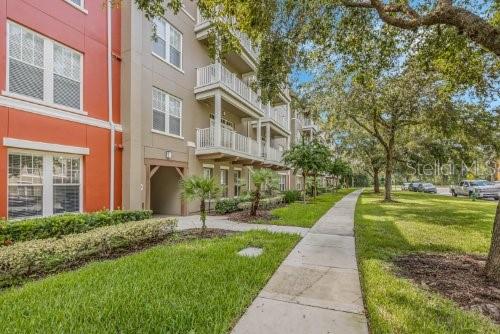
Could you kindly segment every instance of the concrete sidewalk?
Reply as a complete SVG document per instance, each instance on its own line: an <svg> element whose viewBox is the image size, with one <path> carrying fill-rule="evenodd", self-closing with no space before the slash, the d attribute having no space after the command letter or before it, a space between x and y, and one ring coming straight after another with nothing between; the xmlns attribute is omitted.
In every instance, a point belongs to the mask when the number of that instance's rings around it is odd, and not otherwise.
<svg viewBox="0 0 500 334"><path fill-rule="evenodd" d="M206 224L208 228L214 228L235 231L264 230L272 232L278 232L298 234L304 236L308 233L309 229L307 228L288 226L271 225L263 224L253 224L233 222L222 216L207 216ZM200 215L193 215L191 216L175 217L178 221L177 229L182 230L196 228L201 228Z"/></svg>
<svg viewBox="0 0 500 334"><path fill-rule="evenodd" d="M233 334L252 333L295 334L336 333L342 334L355 333L368 333L367 320L365 316L355 253L353 226L355 205L361 191L355 191L342 199L319 220L291 252L234 328Z"/></svg>

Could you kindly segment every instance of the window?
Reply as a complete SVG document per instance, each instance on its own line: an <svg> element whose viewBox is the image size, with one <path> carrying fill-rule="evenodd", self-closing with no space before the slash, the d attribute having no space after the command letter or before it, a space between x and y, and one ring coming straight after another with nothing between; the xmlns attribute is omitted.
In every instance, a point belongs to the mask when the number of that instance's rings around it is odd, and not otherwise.
<svg viewBox="0 0 500 334"><path fill-rule="evenodd" d="M182 110L181 112L182 104L180 100L154 87L153 88L153 129L159 131L177 136L181 136L181 128Z"/></svg>
<svg viewBox="0 0 500 334"><path fill-rule="evenodd" d="M227 128L225 129L233 130L234 128L234 122L228 120L224 118L221 118L221 124L222 128ZM211 113L210 116L210 127L214 127L214 122L215 118L214 113Z"/></svg>
<svg viewBox="0 0 500 334"><path fill-rule="evenodd" d="M204 167L203 170L203 174L206 179L212 179L213 177L213 168L208 167Z"/></svg>
<svg viewBox="0 0 500 334"><path fill-rule="evenodd" d="M46 102L60 105L80 110L82 109L82 82L81 78L82 68L82 54L37 34L15 23L9 22L8 27L8 80L8 91Z"/></svg>
<svg viewBox="0 0 500 334"><path fill-rule="evenodd" d="M65 0L68 1L73 4L79 7L82 7L83 9L83 4L84 6L83 1L85 0Z"/></svg>
<svg viewBox="0 0 500 334"><path fill-rule="evenodd" d="M62 157L53 157L53 213L76 212L80 210L80 158Z"/></svg>
<svg viewBox="0 0 500 334"><path fill-rule="evenodd" d="M10 152L8 158L9 162L8 179L8 218L13 219L35 217L70 212L79 212L81 208L81 157L63 156L46 153L16 152Z"/></svg>
<svg viewBox="0 0 500 334"><path fill-rule="evenodd" d="M175 67L181 69L182 67L182 34L164 19L157 19L153 22L156 28L156 34L155 39L153 42L152 52L159 57Z"/></svg>
<svg viewBox="0 0 500 334"><path fill-rule="evenodd" d="M237 197L241 195L241 171L239 170L235 170L234 173L234 196Z"/></svg>
<svg viewBox="0 0 500 334"><path fill-rule="evenodd" d="M285 175L280 175L280 180L279 187L281 192L282 190L282 192L286 190L286 186L287 176Z"/></svg>
<svg viewBox="0 0 500 334"><path fill-rule="evenodd" d="M8 181L8 215L9 219L27 218L27 217L42 216L43 212L43 157L40 155L35 155L27 153L16 153L14 154L9 154Z"/></svg>
<svg viewBox="0 0 500 334"><path fill-rule="evenodd" d="M222 187L222 197L227 198L228 196L228 170L226 169L221 169L220 172L220 184Z"/></svg>

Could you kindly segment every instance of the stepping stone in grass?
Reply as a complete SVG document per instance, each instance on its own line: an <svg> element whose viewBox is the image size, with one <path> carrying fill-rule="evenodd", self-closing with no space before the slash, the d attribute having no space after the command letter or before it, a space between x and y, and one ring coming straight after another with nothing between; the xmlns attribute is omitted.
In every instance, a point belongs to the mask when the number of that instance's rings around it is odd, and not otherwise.
<svg viewBox="0 0 500 334"><path fill-rule="evenodd" d="M259 256L263 253L263 249L261 248L253 247L249 247L241 250L237 253L238 255L248 257L255 257Z"/></svg>

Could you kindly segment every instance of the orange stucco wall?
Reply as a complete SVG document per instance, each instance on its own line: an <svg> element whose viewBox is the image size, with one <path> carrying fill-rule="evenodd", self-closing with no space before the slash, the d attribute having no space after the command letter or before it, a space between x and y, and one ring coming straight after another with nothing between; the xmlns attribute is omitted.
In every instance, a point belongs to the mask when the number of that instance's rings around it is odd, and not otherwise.
<svg viewBox="0 0 500 334"><path fill-rule="evenodd" d="M83 77L83 110L88 113L88 117L108 121L107 61L107 16L103 1L85 0L86 14L62 0L0 0L0 92L6 90L6 26L8 20L14 21L45 36L70 47L82 53L84 58ZM4 137L90 148L90 154L84 157L83 172L84 210L89 212L109 207L110 130L45 116L0 105L0 217L5 217L7 213L7 148L2 145ZM115 123L120 123L120 60L113 56L113 119ZM122 133L116 133L115 164L115 207L121 207L121 149ZM119 9L113 9L113 55L120 55L120 16Z"/></svg>

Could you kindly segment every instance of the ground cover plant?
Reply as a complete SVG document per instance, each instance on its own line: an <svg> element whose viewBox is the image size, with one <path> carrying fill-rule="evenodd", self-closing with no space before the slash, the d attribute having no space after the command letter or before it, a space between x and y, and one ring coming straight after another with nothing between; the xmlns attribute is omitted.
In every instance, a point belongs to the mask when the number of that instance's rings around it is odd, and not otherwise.
<svg viewBox="0 0 500 334"><path fill-rule="evenodd" d="M358 259L366 306L372 332L377 333L399 332L404 333L498 333L500 329L493 321L480 313L462 309L444 294L434 293L432 289L416 280L400 277L401 268L393 263L412 255L423 257L429 254L442 255L448 257L469 254L484 261L490 244L492 224L496 203L455 198L417 193L401 192L396 193L397 203L382 202L383 197L368 191L362 195L357 204L355 222L355 231ZM422 270L414 260L415 270ZM432 279L437 280L442 276L437 275ZM483 284L490 284L482 277Z"/></svg>
<svg viewBox="0 0 500 334"><path fill-rule="evenodd" d="M177 333L227 333L252 301L299 239L298 235L272 233L260 231L253 231L221 238L198 240L171 245L160 245L139 253L113 260L92 263L76 271L59 274L13 289L0 292L0 320L2 331L10 333ZM263 255L255 258L241 257L235 253L248 246L263 247Z"/></svg>

